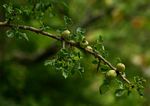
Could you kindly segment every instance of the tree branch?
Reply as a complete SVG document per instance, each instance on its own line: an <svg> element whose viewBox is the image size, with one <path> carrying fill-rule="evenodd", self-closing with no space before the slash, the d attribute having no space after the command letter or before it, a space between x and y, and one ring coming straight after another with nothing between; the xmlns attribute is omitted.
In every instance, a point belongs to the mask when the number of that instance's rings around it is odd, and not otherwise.
<svg viewBox="0 0 150 106"><path fill-rule="evenodd" d="M61 40L61 38L49 33L37 28L29 26L22 25L18 25L10 24L5 21L6 22L0 22L0 26L10 27L11 28L15 27L20 29L27 30L40 34L46 36L50 37L57 40Z"/></svg>
<svg viewBox="0 0 150 106"><path fill-rule="evenodd" d="M80 43L72 41L70 41L63 39L60 37L44 31L40 29L34 27L22 25L18 25L10 24L9 23L5 21L6 22L0 22L0 27L11 27L9 28L17 27L19 29L26 30L40 34L54 39L60 41L64 41L68 44L75 47L85 51L86 52L94 56L94 57L99 59L109 66L111 69L116 70L116 68L108 61L101 55L93 50L81 47L80 44ZM131 83L125 76L120 73L118 74L121 76L122 80L123 80L129 84L131 84Z"/></svg>

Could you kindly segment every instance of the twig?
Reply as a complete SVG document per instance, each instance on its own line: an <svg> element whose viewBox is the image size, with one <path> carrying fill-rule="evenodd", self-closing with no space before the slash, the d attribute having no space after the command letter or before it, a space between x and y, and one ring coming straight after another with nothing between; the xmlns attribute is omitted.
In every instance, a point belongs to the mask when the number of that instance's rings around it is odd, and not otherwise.
<svg viewBox="0 0 150 106"><path fill-rule="evenodd" d="M86 49L81 47L80 44L73 41L68 41L64 39L61 39L61 37L54 35L50 33L44 31L40 29L34 27L22 25L18 25L10 24L5 21L6 22L0 22L0 26L3 27L9 27L11 28L16 27L23 30L26 30L34 32L48 37L61 41L63 40L64 41L68 44L72 46L76 47L83 50L88 53L92 55L96 58L97 58L102 61L110 67L111 69L116 70L116 68L108 61L101 55L98 53L92 50ZM131 84L131 82L124 76L120 73L119 74L123 80L129 84Z"/></svg>
<svg viewBox="0 0 150 106"><path fill-rule="evenodd" d="M11 28L16 27L20 29L27 30L37 33L39 33L39 34L47 36L57 40L61 40L61 38L47 32L43 31L40 29L34 27L22 25L19 25L9 24L6 22L0 22L0 26L10 27Z"/></svg>

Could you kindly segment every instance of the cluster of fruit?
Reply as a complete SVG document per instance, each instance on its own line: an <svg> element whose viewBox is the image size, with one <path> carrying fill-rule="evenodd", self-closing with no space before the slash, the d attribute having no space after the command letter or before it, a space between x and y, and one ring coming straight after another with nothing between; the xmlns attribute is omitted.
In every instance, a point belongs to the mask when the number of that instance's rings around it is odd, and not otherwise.
<svg viewBox="0 0 150 106"><path fill-rule="evenodd" d="M118 63L116 66L116 70L109 70L106 74L107 77L112 78L116 77L117 76L117 72L124 72L125 70L125 65L122 63Z"/></svg>
<svg viewBox="0 0 150 106"><path fill-rule="evenodd" d="M80 45L81 47L87 49L85 50L90 50L91 52L92 48L93 47L89 46L89 42L88 41L84 39L84 40L80 42ZM64 30L61 35L61 36L63 39L67 39L70 34L70 32L67 28L67 30Z"/></svg>
<svg viewBox="0 0 150 106"><path fill-rule="evenodd" d="M117 76L117 72L120 72L121 73L125 71L125 65L122 63L118 63L116 66L116 70L109 70L106 74L107 77L112 78L116 77ZM90 47L88 41L84 39L84 40L80 42L80 45L81 47L86 49L87 50L92 50L92 49L91 45ZM62 37L65 39L66 38L70 35L70 31L68 30L64 30L62 33Z"/></svg>

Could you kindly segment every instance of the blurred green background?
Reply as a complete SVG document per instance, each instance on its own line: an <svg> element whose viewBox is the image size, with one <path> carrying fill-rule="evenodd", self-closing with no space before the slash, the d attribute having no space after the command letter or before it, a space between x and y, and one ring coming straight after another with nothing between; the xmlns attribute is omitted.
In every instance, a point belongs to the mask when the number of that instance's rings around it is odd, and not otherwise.
<svg viewBox="0 0 150 106"><path fill-rule="evenodd" d="M14 24L20 24L33 26L39 28L44 24L51 28L47 31L55 34L59 34L58 29L61 29L65 27L64 20L64 16L69 16L72 20L72 25L68 26L69 30L74 31L78 27L85 28L86 32L85 35L91 45L95 42L99 35L103 36L105 48L108 53L108 59L112 64L116 64L118 58L120 58L122 62L126 64L126 69L127 77L131 80L133 80L133 76L141 76L148 80L147 81L144 93L144 97L139 96L136 91L128 96L122 97L115 97L111 91L104 95L99 95L99 87L103 81L103 74L96 72L96 66L92 64L93 57L86 54L84 54L82 63L85 67L85 71L81 77L79 74L75 74L74 76L64 79L60 72L56 72L53 68L44 66L44 61L56 55L61 46L60 43L52 39L42 36L40 36L34 33L26 31L29 41L13 38L8 38L5 33L8 28L0 28L0 106L150 106L150 66L150 0L9 0L0 0L0 21L5 21L5 12L1 5L12 3L15 7L20 8L27 14L16 16L20 18L13 21ZM43 9L49 4L51 5L48 9ZM32 14L31 10L35 11Z"/></svg>

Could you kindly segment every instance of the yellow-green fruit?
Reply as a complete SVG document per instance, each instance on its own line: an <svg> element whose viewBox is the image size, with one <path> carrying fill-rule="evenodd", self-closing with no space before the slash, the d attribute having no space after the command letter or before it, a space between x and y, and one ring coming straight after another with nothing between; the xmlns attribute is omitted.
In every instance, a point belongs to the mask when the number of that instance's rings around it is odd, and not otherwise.
<svg viewBox="0 0 150 106"><path fill-rule="evenodd" d="M91 46L88 46L84 49L92 51L93 50Z"/></svg>
<svg viewBox="0 0 150 106"><path fill-rule="evenodd" d="M125 65L123 63L119 63L116 65L117 71L122 72L126 71L125 70Z"/></svg>
<svg viewBox="0 0 150 106"><path fill-rule="evenodd" d="M62 37L68 37L69 34L70 36L70 31L68 30L64 30L62 33Z"/></svg>
<svg viewBox="0 0 150 106"><path fill-rule="evenodd" d="M68 42L75 43L75 41L73 40L71 40Z"/></svg>
<svg viewBox="0 0 150 106"><path fill-rule="evenodd" d="M84 40L86 41L82 41L80 44L80 46L84 48L85 47L89 44L88 41Z"/></svg>
<svg viewBox="0 0 150 106"><path fill-rule="evenodd" d="M106 74L107 77L113 78L117 76L117 74L115 70L109 70Z"/></svg>

